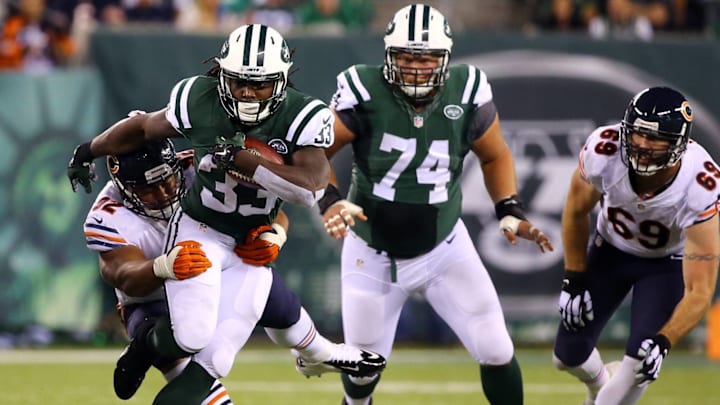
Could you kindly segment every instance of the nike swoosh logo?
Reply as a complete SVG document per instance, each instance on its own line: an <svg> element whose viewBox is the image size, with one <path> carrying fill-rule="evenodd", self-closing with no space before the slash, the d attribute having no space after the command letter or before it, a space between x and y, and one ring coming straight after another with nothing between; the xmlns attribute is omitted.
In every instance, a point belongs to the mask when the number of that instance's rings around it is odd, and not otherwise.
<svg viewBox="0 0 720 405"><path fill-rule="evenodd" d="M455 234L453 235L449 238L445 240L446 243L451 244L455 238L456 236Z"/></svg>
<svg viewBox="0 0 720 405"><path fill-rule="evenodd" d="M324 125L325 125L329 123L330 117L328 117L322 120Z"/></svg>
<svg viewBox="0 0 720 405"><path fill-rule="evenodd" d="M380 357L378 354L370 352L365 352L365 357L368 359L379 359Z"/></svg>
<svg viewBox="0 0 720 405"><path fill-rule="evenodd" d="M351 371L359 371L359 366L349 367L351 366L342 366L340 367L344 370Z"/></svg>
<svg viewBox="0 0 720 405"><path fill-rule="evenodd" d="M104 219L102 218L94 217L93 215L92 219L96 221L99 225L100 224L102 223Z"/></svg>

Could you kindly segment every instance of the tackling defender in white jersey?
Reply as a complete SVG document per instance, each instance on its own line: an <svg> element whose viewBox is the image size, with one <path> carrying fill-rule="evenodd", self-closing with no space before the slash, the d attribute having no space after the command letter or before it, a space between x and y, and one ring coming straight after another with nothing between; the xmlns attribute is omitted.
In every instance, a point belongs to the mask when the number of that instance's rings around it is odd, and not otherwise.
<svg viewBox="0 0 720 405"><path fill-rule="evenodd" d="M566 371L586 384L588 391L584 404L632 404L638 401L650 383L658 378L661 366L670 349L700 321L710 306L717 278L720 237L718 230L718 186L720 169L704 148L690 139L693 112L686 98L675 90L664 87L653 87L640 92L631 101L620 124L597 128L589 137L580 155L579 165L573 175L562 217L562 225L566 271L559 303L562 320L555 343L553 363L561 370ZM625 348L625 356L610 376L595 345L605 325L632 288L630 335ZM590 240L589 215L599 201L600 207L595 234Z"/></svg>
<svg viewBox="0 0 720 405"><path fill-rule="evenodd" d="M137 152L108 158L108 168L111 178L100 192L86 218L84 228L88 248L98 253L101 277L114 288L118 299L117 310L130 339L134 339L138 331L152 325L159 316L167 315L163 282L166 278L184 279L201 274L210 266L203 252L188 246L178 249L175 253L177 257L186 259L184 264L170 265L170 272L163 272L167 267L161 263L168 258L163 253L165 230L168 220L177 207L180 198L193 179L192 150L176 154L171 141L150 142ZM153 361L153 365L162 372L166 380L170 381L182 371L190 360L186 358L158 358ZM216 380L203 403L231 404L230 398L221 383ZM116 384L115 393L122 399L129 399L142 382L140 378L130 391Z"/></svg>

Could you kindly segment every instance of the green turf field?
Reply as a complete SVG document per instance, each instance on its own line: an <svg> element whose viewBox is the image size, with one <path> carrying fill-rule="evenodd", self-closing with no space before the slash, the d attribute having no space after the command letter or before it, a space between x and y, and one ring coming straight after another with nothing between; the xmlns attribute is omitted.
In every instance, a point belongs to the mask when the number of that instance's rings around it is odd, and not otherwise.
<svg viewBox="0 0 720 405"><path fill-rule="evenodd" d="M107 350L20 350L0 351L0 405L26 404L81 405L110 404L150 404L163 381L158 372L151 371L138 393L129 402L114 398L111 380L115 357L122 349ZM397 349L375 396L375 405L485 404L476 366L462 349ZM279 404L339 405L341 396L341 385L337 374L327 374L320 378L307 379L294 371L292 359L288 351L251 343L239 355L232 373L224 381L236 405ZM672 353L662 371L661 379L651 386L641 404L694 404L720 404L720 364L707 361L703 356L676 351ZM526 404L580 404L585 395L584 388L570 377L551 367L549 349L517 350L524 376ZM618 351L608 351L605 360L609 361L621 358Z"/></svg>

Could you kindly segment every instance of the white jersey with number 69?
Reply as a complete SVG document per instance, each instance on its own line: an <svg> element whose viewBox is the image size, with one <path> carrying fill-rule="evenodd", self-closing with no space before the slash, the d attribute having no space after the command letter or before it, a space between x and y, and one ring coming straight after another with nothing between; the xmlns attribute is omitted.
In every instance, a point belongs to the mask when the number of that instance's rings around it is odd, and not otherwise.
<svg viewBox="0 0 720 405"><path fill-rule="evenodd" d="M620 124L598 127L588 138L581 152L579 165L582 177L602 193L601 208L597 223L597 230L603 238L622 251L641 257L655 258L683 254L686 228L711 218L718 213L718 183L720 179L720 169L703 147L691 140L681 161L681 166L672 183L656 195L645 196L637 194L632 188L628 168L622 161L619 136Z"/></svg>

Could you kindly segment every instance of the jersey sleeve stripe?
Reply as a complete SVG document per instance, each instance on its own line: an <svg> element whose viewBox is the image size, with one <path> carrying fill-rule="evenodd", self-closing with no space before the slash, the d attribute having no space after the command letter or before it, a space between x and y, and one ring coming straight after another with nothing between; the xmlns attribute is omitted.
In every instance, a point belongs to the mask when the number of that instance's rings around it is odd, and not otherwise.
<svg viewBox="0 0 720 405"><path fill-rule="evenodd" d="M337 75L337 90L331 102L333 109L338 110L342 110L350 108L360 103L355 92L348 81L348 77L346 77L346 72L343 72ZM342 91L345 89L349 89L351 91Z"/></svg>
<svg viewBox="0 0 720 405"><path fill-rule="evenodd" d="M355 66L352 66L348 71L350 77L351 87L354 93L359 94L363 101L368 102L371 98L370 94L362 83L360 79L359 75Z"/></svg>
<svg viewBox="0 0 720 405"><path fill-rule="evenodd" d="M114 228L92 223L87 223L86 222L85 227L90 228L92 228L112 233L116 234L120 233Z"/></svg>
<svg viewBox="0 0 720 405"><path fill-rule="evenodd" d="M189 129L193 127L190 121L187 102L189 97L190 90L194 82L197 78L197 75L189 80L182 90L182 93L180 99L180 115L184 129Z"/></svg>
<svg viewBox="0 0 720 405"><path fill-rule="evenodd" d="M168 105L168 110L166 113L166 117L171 124L178 130L190 129L192 126L189 117L187 102L192 84L197 78L197 76L191 78L182 80L173 88Z"/></svg>
<svg viewBox="0 0 720 405"><path fill-rule="evenodd" d="M491 87L484 72L480 71L479 82L475 95L473 99L473 105L481 106L493 100Z"/></svg>
<svg viewBox="0 0 720 405"><path fill-rule="evenodd" d="M176 130L179 128L179 123L177 117L175 113L176 109L176 102L177 94L180 88L184 82L184 80L177 83L173 88L171 92L170 97L165 114L166 118Z"/></svg>
<svg viewBox="0 0 720 405"><path fill-rule="evenodd" d="M110 236L95 232L90 232L86 231L85 234L87 240L92 240L90 239L96 238L109 241L121 243L126 243L128 242L124 239L120 237L116 237Z"/></svg>
<svg viewBox="0 0 720 405"><path fill-rule="evenodd" d="M698 215L698 219L704 220L709 218L718 213L718 210L717 203L713 203L710 209L708 209Z"/></svg>
<svg viewBox="0 0 720 405"><path fill-rule="evenodd" d="M286 140L292 142L302 131L309 118L313 116L319 109L325 108L325 104L318 100L313 100L304 107L296 117L293 121L290 127L286 136Z"/></svg>
<svg viewBox="0 0 720 405"><path fill-rule="evenodd" d="M116 249L127 245L112 243L102 241L98 240L87 240L86 245L92 250L96 250L107 251ZM106 249L91 249L95 247L99 247L108 248Z"/></svg>
<svg viewBox="0 0 720 405"><path fill-rule="evenodd" d="M468 77L463 93L461 101L462 104L468 104L470 100L470 96L475 86L477 69L469 64L468 67Z"/></svg>

